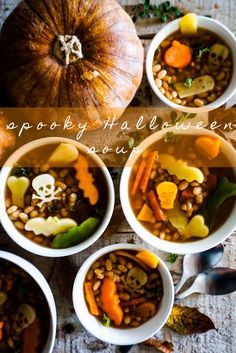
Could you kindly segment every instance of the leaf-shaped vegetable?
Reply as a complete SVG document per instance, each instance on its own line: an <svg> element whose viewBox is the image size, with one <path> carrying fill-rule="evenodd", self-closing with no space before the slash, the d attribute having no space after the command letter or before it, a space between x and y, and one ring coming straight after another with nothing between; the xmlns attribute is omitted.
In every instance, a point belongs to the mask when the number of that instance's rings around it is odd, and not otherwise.
<svg viewBox="0 0 236 353"><path fill-rule="evenodd" d="M10 176L7 180L7 185L11 192L12 202L13 205L18 206L16 207L24 208L24 197L27 190L30 184L30 180L26 177L23 176L18 178L15 176Z"/></svg>
<svg viewBox="0 0 236 353"><path fill-rule="evenodd" d="M215 328L214 324L210 318L204 314L198 311L198 309L185 306L174 305L172 311L171 315L170 315L166 324L167 326L181 335L189 335L197 333L203 333Z"/></svg>
<svg viewBox="0 0 236 353"><path fill-rule="evenodd" d="M217 209L222 205L225 200L233 196L236 196L236 183L233 183L229 181L227 177L221 177L219 181L216 189L212 196L210 198L207 206L209 214L209 223L211 224L212 219Z"/></svg>
<svg viewBox="0 0 236 353"><path fill-rule="evenodd" d="M58 249L63 248L67 248L78 244L84 241L85 240L94 233L99 223L99 219L98 218L90 217L83 222L78 226L69 229L67 233L62 233L57 235L54 239L52 245L53 248L57 248Z"/></svg>
<svg viewBox="0 0 236 353"><path fill-rule="evenodd" d="M170 209L166 211L167 217L170 222L172 225L174 227L178 229L182 229L186 227L188 222L188 219L184 212L181 209L179 203L175 202L174 207L173 209Z"/></svg>
<svg viewBox="0 0 236 353"><path fill-rule="evenodd" d="M181 235L184 240L190 239L194 237L198 237L202 238L206 237L209 233L209 228L205 225L203 216L201 215L195 215L189 222L185 228L179 231Z"/></svg>
<svg viewBox="0 0 236 353"><path fill-rule="evenodd" d="M170 175L174 175L180 180L186 180L189 182L196 181L200 183L204 182L204 176L202 172L199 168L188 166L187 163L181 160L176 160L173 156L166 154L160 154L159 157L159 161L161 165L162 168L167 170Z"/></svg>

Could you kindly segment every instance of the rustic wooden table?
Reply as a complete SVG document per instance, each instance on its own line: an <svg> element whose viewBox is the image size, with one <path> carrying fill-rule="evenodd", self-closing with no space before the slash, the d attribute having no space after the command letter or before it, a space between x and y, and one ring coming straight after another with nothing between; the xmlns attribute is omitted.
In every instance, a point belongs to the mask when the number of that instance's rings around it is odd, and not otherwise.
<svg viewBox="0 0 236 353"><path fill-rule="evenodd" d="M117 351L117 347L97 340L84 330L77 319L72 306L71 294L74 277L81 264L87 257L98 249L110 244L125 242L138 243L150 247L141 241L128 225L123 215L119 202L118 188L119 184L119 174L113 175L116 191L116 204L115 211L107 231L93 246L79 254L67 258L55 259L45 258L33 255L25 251L12 242L2 229L0 229L0 246L1 250L11 251L25 258L33 263L43 272L51 287L56 301L58 316L58 327L54 353L87 353L92 352L109 353ZM204 334L185 337L176 334L166 328L157 334L158 338L173 341L175 353L234 353L236 345L236 293L223 296L193 295L177 303L197 308L211 317L217 329ZM200 0L186 1L176 0L172 3L198 13L209 15L221 21L236 34L236 0ZM150 42L149 38L162 26L154 19L150 19L136 22L137 31L146 49ZM236 233L224 242L225 252L221 265L236 268ZM144 77L141 87L135 99L144 106L160 103L152 95L147 86L146 78ZM15 0L0 0L0 27L5 18L9 14L19 1ZM182 258L180 255L176 262L169 266L175 283L177 283L182 271ZM120 2L129 13L134 7L138 5L139 0L120 0ZM147 352L154 352L154 349L143 345L139 345L132 348L132 353ZM83 142L90 143L94 138L93 134L84 136ZM167 260L168 254L156 251L163 259Z"/></svg>

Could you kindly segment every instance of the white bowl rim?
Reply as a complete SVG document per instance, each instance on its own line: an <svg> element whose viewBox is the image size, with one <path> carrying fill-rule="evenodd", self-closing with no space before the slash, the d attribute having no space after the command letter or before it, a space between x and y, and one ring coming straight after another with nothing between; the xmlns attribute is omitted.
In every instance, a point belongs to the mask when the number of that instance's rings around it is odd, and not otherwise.
<svg viewBox="0 0 236 353"><path fill-rule="evenodd" d="M204 16L198 15L199 27L206 28L211 31L213 29L207 27L212 25L215 27L217 26L224 36L219 35L228 45L231 49L232 54L233 58L233 71L230 83L224 93L212 103L210 103L202 107L190 107L182 106L172 102L163 95L159 90L155 84L153 75L152 70L152 64L155 52L157 48L163 40L167 37L172 33L176 32L179 28L179 23L181 19L176 19L165 25L154 37L148 49L146 60L146 72L149 83L153 91L157 97L169 107L183 112L192 113L202 113L213 110L223 105L233 96L236 91L236 87L234 83L236 79L236 39L232 32L223 24L217 20ZM168 31L168 35L164 35L166 31ZM232 43L234 43L234 47L232 47ZM159 38L163 38L160 41ZM231 46L229 43L230 40Z"/></svg>
<svg viewBox="0 0 236 353"><path fill-rule="evenodd" d="M217 245L231 235L236 228L236 222L234 221L236 213L236 201L231 212L224 224L220 226L217 230L205 238L184 243L162 240L151 233L136 219L129 200L128 191L128 185L132 167L142 152L156 141L162 138L167 132L172 131L177 134L206 135L219 138L221 140L224 151L227 150L228 154L225 153L232 165L236 177L236 152L232 146L222 137L209 130L190 127L186 130L180 130L175 127L172 128L167 128L159 131L146 138L139 146L141 151L133 156L126 164L121 175L120 188L120 195L121 205L127 221L136 234L143 240L155 248L166 252L179 254L181 255L201 252L209 249ZM231 153L231 158L227 155Z"/></svg>
<svg viewBox="0 0 236 353"><path fill-rule="evenodd" d="M53 350L55 342L57 326L57 314L55 302L51 289L45 278L41 272L31 263L23 258L12 253L0 250L0 258L4 259L17 265L18 266L31 276L31 277L38 285L43 293L48 305L50 316L51 322L50 327L50 331L48 337L48 343L45 347L42 353L51 353Z"/></svg>
<svg viewBox="0 0 236 353"><path fill-rule="evenodd" d="M162 300L165 299L165 306L162 302L161 306L164 305L164 309L159 310L156 315L138 328L124 329L120 329L112 327L104 327L94 316L89 313L84 297L83 290L83 284L87 273L92 264L99 258L107 253L121 249L134 250L147 250L141 245L128 244L124 243L120 243L107 246L97 251L93 254L83 263L76 276L74 283L72 296L73 298L73 303L76 314L79 320L86 330L99 339L108 343L118 345L131 345L139 343L149 338L159 331L160 331L166 322L172 310L174 299L174 287L172 278L168 268L162 259L157 255L159 259L159 269L162 279L164 288L164 295ZM161 310L163 311L162 316L162 320L158 321L156 319ZM145 335L145 329L148 322L151 327ZM94 321L97 324L96 332L92 327ZM148 250L152 252L154 250ZM90 319L87 319L89 315ZM133 336L135 332L135 338ZM166 294L165 292L166 287Z"/></svg>
<svg viewBox="0 0 236 353"><path fill-rule="evenodd" d="M105 178L108 190L108 198L107 209L105 214L103 220L93 235L81 243L69 248L61 249L54 249L41 246L28 239L17 230L8 216L5 207L5 189L6 181L12 167L10 167L14 161L18 160L27 150L39 147L46 144L51 144L63 142L70 143L74 145L85 154L88 154L88 148L80 142L68 138L60 137L48 137L44 138L38 139L25 144L16 150L7 160L4 164L0 173L0 221L7 234L20 246L26 250L35 254L48 257L61 257L75 254L87 248L91 245L103 234L107 227L112 216L115 202L115 196L114 187L111 176L105 164L97 154L93 153L89 155L101 169Z"/></svg>

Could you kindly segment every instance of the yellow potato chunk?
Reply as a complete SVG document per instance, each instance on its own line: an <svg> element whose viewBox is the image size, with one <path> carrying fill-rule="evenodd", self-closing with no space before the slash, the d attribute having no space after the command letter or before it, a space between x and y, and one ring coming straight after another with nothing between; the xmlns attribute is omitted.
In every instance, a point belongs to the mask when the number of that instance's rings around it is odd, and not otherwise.
<svg viewBox="0 0 236 353"><path fill-rule="evenodd" d="M159 260L157 256L151 252L147 250L145 250L138 252L136 255L136 257L149 267L153 269L157 267L159 262Z"/></svg>
<svg viewBox="0 0 236 353"><path fill-rule="evenodd" d="M195 35L197 34L198 24L198 18L196 14L194 13L188 13L180 19L180 30L183 35Z"/></svg>
<svg viewBox="0 0 236 353"><path fill-rule="evenodd" d="M172 225L173 226L178 229L182 229L186 227L188 223L188 219L184 212L181 209L179 203L175 202L174 208L170 209L166 211L167 217L168 219Z"/></svg>
<svg viewBox="0 0 236 353"><path fill-rule="evenodd" d="M61 143L54 151L51 155L48 161L49 164L54 166L58 166L66 164L68 164L75 161L78 157L78 153L79 155L77 148L73 144L67 143Z"/></svg>
<svg viewBox="0 0 236 353"><path fill-rule="evenodd" d="M141 221L151 222L153 215L153 213L149 206L146 204L144 204L142 208L137 217L138 220Z"/></svg>
<svg viewBox="0 0 236 353"><path fill-rule="evenodd" d="M11 192L12 202L12 204L18 207L23 208L24 208L25 203L24 200L25 194L30 185L30 180L26 177L22 177L10 176L7 180L7 185Z"/></svg>

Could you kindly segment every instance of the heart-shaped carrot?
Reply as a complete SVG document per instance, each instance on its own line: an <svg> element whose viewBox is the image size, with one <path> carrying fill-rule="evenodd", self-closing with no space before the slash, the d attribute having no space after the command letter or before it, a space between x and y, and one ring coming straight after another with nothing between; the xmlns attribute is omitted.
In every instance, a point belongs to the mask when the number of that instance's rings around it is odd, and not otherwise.
<svg viewBox="0 0 236 353"><path fill-rule="evenodd" d="M221 143L220 139L207 136L200 136L195 140L195 144L200 151L204 152L204 153L208 159L213 159L217 157L220 151L220 147Z"/></svg>

